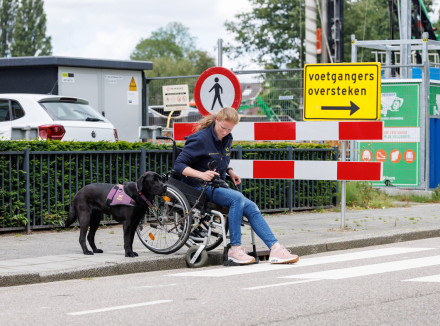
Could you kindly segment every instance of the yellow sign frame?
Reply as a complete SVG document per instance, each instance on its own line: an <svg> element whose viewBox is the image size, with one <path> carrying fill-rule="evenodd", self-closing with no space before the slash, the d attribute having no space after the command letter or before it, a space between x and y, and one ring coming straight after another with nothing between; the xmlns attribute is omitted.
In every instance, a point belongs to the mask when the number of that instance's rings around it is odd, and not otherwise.
<svg viewBox="0 0 440 326"><path fill-rule="evenodd" d="M371 62L369 63L346 63L324 64L307 64L304 68L303 118L305 121L316 120L380 120L381 98L380 90L381 88L381 64L377 62Z"/></svg>

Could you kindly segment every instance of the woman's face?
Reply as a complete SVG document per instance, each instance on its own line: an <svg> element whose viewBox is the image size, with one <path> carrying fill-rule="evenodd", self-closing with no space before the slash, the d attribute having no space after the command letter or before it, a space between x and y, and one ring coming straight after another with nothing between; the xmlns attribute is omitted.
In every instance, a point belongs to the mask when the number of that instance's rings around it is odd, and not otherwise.
<svg viewBox="0 0 440 326"><path fill-rule="evenodd" d="M217 136L219 140L221 140L227 135L232 132L232 131L235 126L234 122L225 120L219 121L221 120L216 119L215 124L214 131Z"/></svg>

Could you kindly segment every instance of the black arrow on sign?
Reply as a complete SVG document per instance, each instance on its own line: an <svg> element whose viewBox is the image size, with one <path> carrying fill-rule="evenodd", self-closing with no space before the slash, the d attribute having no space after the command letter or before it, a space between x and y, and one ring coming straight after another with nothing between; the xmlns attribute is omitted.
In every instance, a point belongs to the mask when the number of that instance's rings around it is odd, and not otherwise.
<svg viewBox="0 0 440 326"><path fill-rule="evenodd" d="M322 106L321 109L324 110L351 110L350 115L354 114L356 112L361 108L351 101L350 102L350 106Z"/></svg>

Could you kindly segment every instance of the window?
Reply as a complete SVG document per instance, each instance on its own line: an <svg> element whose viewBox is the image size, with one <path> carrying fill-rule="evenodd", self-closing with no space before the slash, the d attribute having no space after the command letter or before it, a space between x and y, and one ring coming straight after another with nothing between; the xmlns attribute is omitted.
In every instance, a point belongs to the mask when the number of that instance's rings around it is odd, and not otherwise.
<svg viewBox="0 0 440 326"><path fill-rule="evenodd" d="M54 120L61 120L84 121L103 121L103 118L94 109L89 106L85 104L72 102L68 102L58 101L59 102L51 101L46 102L42 102L40 103L43 107L49 114Z"/></svg>
<svg viewBox="0 0 440 326"><path fill-rule="evenodd" d="M24 116L25 114L24 110L21 107L17 102L13 101L12 100L11 104L13 119L14 120L18 119Z"/></svg>
<svg viewBox="0 0 440 326"><path fill-rule="evenodd" d="M7 100L0 100L0 122L6 121L10 121L9 105L9 101Z"/></svg>

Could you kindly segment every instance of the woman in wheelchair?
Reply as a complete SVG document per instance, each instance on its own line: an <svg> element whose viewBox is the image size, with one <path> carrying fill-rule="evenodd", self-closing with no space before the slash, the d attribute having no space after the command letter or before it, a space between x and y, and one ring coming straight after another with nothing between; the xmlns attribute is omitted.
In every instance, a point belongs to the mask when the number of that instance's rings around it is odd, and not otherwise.
<svg viewBox="0 0 440 326"><path fill-rule="evenodd" d="M174 170L182 175L201 179L205 181L211 181L215 176L225 180L227 172L235 185L241 184L240 176L229 167L231 146L233 138L231 134L234 127L239 121L239 115L235 109L227 107L222 109L216 114L205 117L201 120L196 132L187 138L184 148L175 161ZM228 188L226 182L219 188L206 187L206 194L217 205L230 208L228 216L231 248L228 252L228 259L239 264L249 264L254 262L255 258L248 255L241 245L241 224L243 215L247 218L256 234L260 237L270 250L269 262L277 264L284 263L294 263L298 261L299 257L290 253L287 249L278 242L255 203L244 196L241 192ZM201 188L200 184L189 179L181 178L187 183L199 189ZM213 162L216 168L212 168Z"/></svg>

